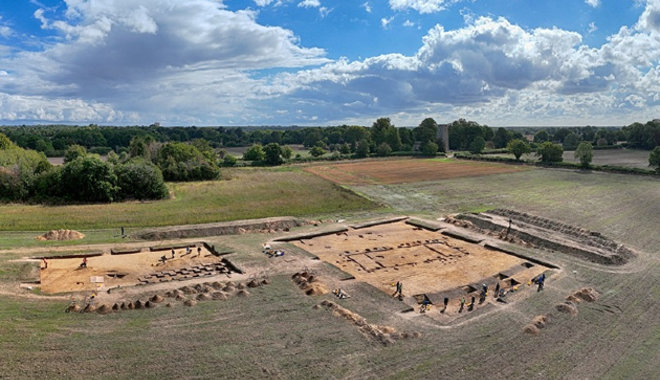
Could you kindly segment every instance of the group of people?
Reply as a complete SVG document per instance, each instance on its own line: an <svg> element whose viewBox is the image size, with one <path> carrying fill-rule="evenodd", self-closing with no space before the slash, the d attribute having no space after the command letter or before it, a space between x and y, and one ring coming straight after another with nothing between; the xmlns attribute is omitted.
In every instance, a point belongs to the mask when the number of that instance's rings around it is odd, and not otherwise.
<svg viewBox="0 0 660 380"><path fill-rule="evenodd" d="M181 255L182 257L185 256L190 255L192 252L192 246L188 246L187 245L185 254ZM168 258L164 255L160 257L159 261L160 261L164 264L168 259ZM201 246L197 246L197 255L193 257L200 257L201 255ZM174 259L176 254L175 250L173 247L171 250L171 256L169 259Z"/></svg>
<svg viewBox="0 0 660 380"><path fill-rule="evenodd" d="M518 286L513 284L509 290L503 289L498 281L495 287L493 295L497 302L503 303L507 303L505 298L506 294L514 292L518 290ZM473 311L477 300L475 296L471 296L470 303L466 303L466 296L461 296L458 313L462 313L467 307L467 311ZM537 291L539 292L543 290L546 277L544 272L542 274L534 278L530 282L530 286L532 283L537 284L538 288ZM487 298L489 289L488 285L483 283L479 295L479 304L482 304ZM431 309L431 301L425 296L420 307L420 313L425 313ZM402 289L402 282L396 282L396 290L393 296L403 298ZM442 314L446 311L449 300L448 296L443 298L443 309L439 310Z"/></svg>

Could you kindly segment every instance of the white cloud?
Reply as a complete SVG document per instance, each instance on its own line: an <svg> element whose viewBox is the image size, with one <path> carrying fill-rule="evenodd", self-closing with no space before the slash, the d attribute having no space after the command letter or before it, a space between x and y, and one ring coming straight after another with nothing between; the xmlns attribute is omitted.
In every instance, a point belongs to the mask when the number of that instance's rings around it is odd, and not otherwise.
<svg viewBox="0 0 660 380"><path fill-rule="evenodd" d="M394 20L394 16L387 18L381 18L381 25L383 29L387 29L388 28L390 23Z"/></svg>
<svg viewBox="0 0 660 380"><path fill-rule="evenodd" d="M416 24L415 23L407 19L407 21L406 19L402 25L405 27L412 27Z"/></svg>
<svg viewBox="0 0 660 380"><path fill-rule="evenodd" d="M321 4L319 0L304 0L299 3L298 2L298 7L302 7L307 8L313 7L317 8L321 6Z"/></svg>
<svg viewBox="0 0 660 380"><path fill-rule="evenodd" d="M275 0L254 0L255 4L258 6L263 7L268 5L272 3Z"/></svg>
<svg viewBox="0 0 660 380"><path fill-rule="evenodd" d="M588 26L588 32L589 34L593 33L598 30L598 28L595 24L595 22L590 22Z"/></svg>
<svg viewBox="0 0 660 380"><path fill-rule="evenodd" d="M115 111L112 106L107 104L95 103L89 103L79 99L55 99L35 96L12 95L4 93L0 93L0 120L11 121L26 121L63 120L82 123L97 123L102 122L109 123L120 120L129 121L133 115L125 115L120 112Z"/></svg>
<svg viewBox="0 0 660 380"><path fill-rule="evenodd" d="M365 10L367 13L371 13L372 11L372 9L369 3L370 2L364 2L362 5L362 6Z"/></svg>
<svg viewBox="0 0 660 380"><path fill-rule="evenodd" d="M585 3L590 6L595 8L599 6L600 6L600 0L585 0Z"/></svg>
<svg viewBox="0 0 660 380"><path fill-rule="evenodd" d="M461 0L389 0L390 7L394 10L401 10L412 9L424 14L438 12L444 10L448 6Z"/></svg>

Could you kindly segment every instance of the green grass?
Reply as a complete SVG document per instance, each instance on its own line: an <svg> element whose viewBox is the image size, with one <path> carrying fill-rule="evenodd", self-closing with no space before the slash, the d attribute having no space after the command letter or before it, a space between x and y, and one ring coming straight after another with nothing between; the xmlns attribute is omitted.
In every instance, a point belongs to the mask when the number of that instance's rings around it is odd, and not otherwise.
<svg viewBox="0 0 660 380"><path fill-rule="evenodd" d="M295 168L286 167L271 169L266 168L258 169L253 168L226 170L225 174L232 177L228 180L169 184L174 199L157 201L86 205L50 206L13 204L0 206L0 224L2 231L44 231L52 229L66 229L87 230L125 227L129 228L204 223L277 216L299 216L322 215L332 213L349 213L353 211L373 209L379 206L350 191Z"/></svg>

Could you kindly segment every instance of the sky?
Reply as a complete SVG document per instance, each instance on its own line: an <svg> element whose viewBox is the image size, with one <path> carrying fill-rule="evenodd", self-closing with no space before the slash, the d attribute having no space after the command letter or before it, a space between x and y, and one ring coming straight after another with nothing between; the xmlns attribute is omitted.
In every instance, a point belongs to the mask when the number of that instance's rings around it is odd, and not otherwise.
<svg viewBox="0 0 660 380"><path fill-rule="evenodd" d="M396 126L415 126L428 116L443 124L461 118L492 126L619 126L660 118L660 0L0 0L0 124L44 124L48 123L122 125L195 125L199 126L371 125L378 117L389 117Z"/></svg>

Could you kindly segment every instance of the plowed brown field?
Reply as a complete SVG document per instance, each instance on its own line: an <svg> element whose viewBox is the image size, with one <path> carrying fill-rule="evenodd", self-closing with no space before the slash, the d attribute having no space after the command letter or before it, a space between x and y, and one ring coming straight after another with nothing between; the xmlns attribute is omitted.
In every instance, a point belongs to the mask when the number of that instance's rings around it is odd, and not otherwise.
<svg viewBox="0 0 660 380"><path fill-rule="evenodd" d="M347 185L393 184L440 180L461 177L467 177L523 171L531 169L527 167L493 163L466 161L423 159L400 159L395 160L374 160L326 165L310 166L304 170L334 182Z"/></svg>

